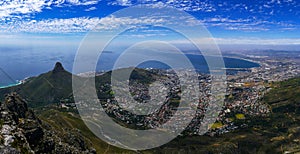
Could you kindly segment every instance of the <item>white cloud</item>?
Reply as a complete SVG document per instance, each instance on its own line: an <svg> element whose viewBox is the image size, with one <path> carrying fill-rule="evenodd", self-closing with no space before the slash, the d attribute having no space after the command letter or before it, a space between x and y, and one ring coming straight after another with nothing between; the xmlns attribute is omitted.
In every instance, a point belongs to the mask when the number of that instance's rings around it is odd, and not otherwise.
<svg viewBox="0 0 300 154"><path fill-rule="evenodd" d="M142 17L136 18L126 17L122 17L108 16L110 17L101 18L100 22L99 20L99 25L97 26L97 30L109 30L116 29L122 26L126 26L130 25L132 26L149 25L159 25L166 22L167 21L162 18L157 18L149 16Z"/></svg>
<svg viewBox="0 0 300 154"><path fill-rule="evenodd" d="M198 11L209 12L216 11L215 7L214 6L211 1L207 0L165 0L161 1L155 0L114 0L108 4L112 4L111 5L130 6L140 4L146 4L150 5L154 7L174 7L181 10L188 11Z"/></svg>
<svg viewBox="0 0 300 154"><path fill-rule="evenodd" d="M13 1L7 0L5 0L0 3L0 18L8 17L12 15L13 14L26 14L30 13L41 12L42 8L46 6L48 6L52 3L49 3L44 0L24 0L11 0Z"/></svg>
<svg viewBox="0 0 300 154"><path fill-rule="evenodd" d="M194 24L199 24L201 23L208 27L218 27L222 29L228 30L241 31L251 32L268 31L274 29L275 26L276 28L277 29L290 29L288 30L298 29L297 26L299 27L300 26L289 23L283 22L270 21L259 19L254 18L256 17L246 18L238 18L234 19L226 17L224 17L216 16L211 18L207 18L197 21L193 20L189 20L189 23Z"/></svg>
<svg viewBox="0 0 300 154"><path fill-rule="evenodd" d="M20 24L20 27L18 27L17 31L24 32L30 32L37 33L35 32L44 33L61 33L80 32L84 32L88 31L97 25L98 22L100 21L99 18L92 18L82 17L80 18L60 19L56 19L44 20L36 22L31 22L33 21L28 22L24 22Z"/></svg>
<svg viewBox="0 0 300 154"><path fill-rule="evenodd" d="M255 38L202 38L198 39L194 39L201 44L204 44L211 43L211 41L215 41L218 45L300 45L300 39L295 38L295 39L290 38L288 39L273 39ZM175 44L188 44L191 43L185 40L173 40L169 42Z"/></svg>
<svg viewBox="0 0 300 154"><path fill-rule="evenodd" d="M130 0L118 0L110 2L111 5L115 5L126 6L131 6L132 4Z"/></svg>
<svg viewBox="0 0 300 154"><path fill-rule="evenodd" d="M45 8L50 9L52 5L53 6L57 6L74 5L91 5L96 4L101 0L4 0L0 1L0 19L11 18L22 18L22 15L31 14L37 13L43 11L41 10Z"/></svg>
<svg viewBox="0 0 300 154"><path fill-rule="evenodd" d="M87 11L92 11L98 9L95 7L90 7L90 8L83 10L85 11L89 12Z"/></svg>
<svg viewBox="0 0 300 154"><path fill-rule="evenodd" d="M102 31L107 30L111 30L119 28L120 26L129 25L135 26L138 25L150 25L164 23L164 19L159 19L152 17L143 17L139 18L121 17L110 16L102 18L93 17L95 18L83 17L76 18L60 19L50 19L38 21L34 20L13 22L6 24L0 24L0 32L5 33L11 33L15 32L16 33L20 32L39 33L68 33L87 32L96 28L98 30Z"/></svg>
<svg viewBox="0 0 300 154"><path fill-rule="evenodd" d="M98 3L100 1L98 0L65 0L65 3L68 3L74 5L93 5Z"/></svg>
<svg viewBox="0 0 300 154"><path fill-rule="evenodd" d="M278 26L278 29L285 30L295 30L298 28L293 25L266 21L261 20L247 19L234 19L218 17L208 18L201 20L195 20L194 18L184 17L179 17L175 19L167 16L161 17L154 17L148 16L136 18L130 17L125 17L107 16L109 17L99 18L95 17L93 18L85 17L81 17L65 19L46 19L38 21L34 20L27 20L14 21L2 24L0 22L0 32L33 32L56 33L66 33L87 32L95 28L97 24L97 30L111 30L119 28L122 26L132 25L133 26L150 25L154 25L158 26L163 25L174 25L184 27L191 27L202 25L209 27L218 27L222 29L236 31L245 31L249 32L258 31L268 31L270 27L274 26ZM92 10L97 8L91 8L88 10Z"/></svg>
<svg viewBox="0 0 300 154"><path fill-rule="evenodd" d="M253 38L227 38L229 39L221 38L216 38L218 39L214 39L220 44L251 44L268 45L300 45L300 39L271 39Z"/></svg>

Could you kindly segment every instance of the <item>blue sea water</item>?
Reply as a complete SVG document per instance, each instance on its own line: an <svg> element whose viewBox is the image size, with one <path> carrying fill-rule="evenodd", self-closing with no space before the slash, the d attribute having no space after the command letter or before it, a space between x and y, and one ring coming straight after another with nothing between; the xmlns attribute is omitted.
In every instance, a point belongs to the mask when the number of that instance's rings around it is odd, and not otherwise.
<svg viewBox="0 0 300 154"><path fill-rule="evenodd" d="M60 47L50 47L22 46L14 47L8 46L10 47L0 47L0 87L18 84L20 80L22 80L28 77L36 76L42 73L48 72L48 71L52 70L56 62L59 61L63 63L65 68L70 72L72 68L73 61L77 47L70 48Z"/></svg>
<svg viewBox="0 0 300 154"><path fill-rule="evenodd" d="M35 76L52 70L56 62L61 62L67 71L71 72L74 60L76 54L77 46L72 47L74 48L54 47L36 47L32 48L28 47L20 48L0 48L0 87L12 85L20 83L18 81L22 80L25 78ZM112 52L108 52L101 55L99 63L97 65L97 71L111 70L115 61L120 54ZM228 68L250 68L259 66L259 64L241 59L224 57L225 67ZM199 55L194 55L188 54L187 56L196 69L203 73L208 73L209 71L205 60L203 56ZM168 66L160 62L150 61L137 66L143 68L153 68L168 69ZM79 73L78 71L73 73Z"/></svg>
<svg viewBox="0 0 300 154"><path fill-rule="evenodd" d="M257 63L241 59L235 58L224 57L223 60L225 65L224 68L228 68L227 73L232 74L236 73L238 69L240 72L241 70L242 72L244 68L245 70L248 68L258 67L261 66ZM187 57L191 62L196 70L200 72L201 73L209 73L209 70L208 65L202 55L187 55ZM151 61L149 62L143 63L137 67L145 68L149 68L151 67L154 68L165 69L169 69L171 68L167 65L161 62L155 61ZM217 59L219 58L214 58ZM237 70L233 70L236 69L237 69Z"/></svg>
<svg viewBox="0 0 300 154"><path fill-rule="evenodd" d="M216 57L208 56L212 61L216 61L222 59L223 59L224 63L224 68L229 69L236 68L240 70L238 71L242 71L244 69L257 67L261 66L259 64L254 62L237 58L223 57L220 58ZM189 54L184 55L187 57L197 71L201 73L209 73L210 71L207 63L204 56L203 55ZM111 63L116 61L119 55L117 54L107 53L109 54L104 54L100 56L100 60L97 66L97 70L110 70L114 68L114 63ZM143 68L150 68L164 69L168 69L172 68L168 65L162 62L156 61L152 60L154 61L149 61L141 63L136 67ZM227 70L228 75L229 74L233 74L237 73L237 70ZM166 53L165 58L172 59L172 54L167 54ZM134 58L139 58L139 55L134 55L136 56L131 56ZM183 66L179 66L183 68L187 68L189 67ZM176 63L177 61L175 60L177 59L173 58ZM128 66L124 66L127 67L131 67L129 64ZM178 61L179 64L181 62L179 61ZM215 64L211 64L211 66L213 65ZM127 60L130 61L130 59Z"/></svg>

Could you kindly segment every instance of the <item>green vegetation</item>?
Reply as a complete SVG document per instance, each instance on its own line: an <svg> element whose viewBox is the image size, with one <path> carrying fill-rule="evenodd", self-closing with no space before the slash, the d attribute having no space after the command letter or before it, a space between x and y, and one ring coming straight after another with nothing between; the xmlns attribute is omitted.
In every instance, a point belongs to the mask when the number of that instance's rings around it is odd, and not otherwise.
<svg viewBox="0 0 300 154"><path fill-rule="evenodd" d="M295 113L300 113L300 107L299 109L300 103L300 82L299 78L294 78L296 79L291 79L283 82L275 83L270 91L266 97L264 97L263 101L269 103L273 110L273 112L277 112L290 113L288 112Z"/></svg>
<svg viewBox="0 0 300 154"><path fill-rule="evenodd" d="M11 144L12 147L17 149L23 154L29 154L32 152L29 152L29 149L26 149L28 148L23 146L24 142L23 144L21 140L20 142L19 139L15 139Z"/></svg>
<svg viewBox="0 0 300 154"><path fill-rule="evenodd" d="M0 138L0 144L4 144L4 139L1 135ZM0 128L2 128L1 126Z"/></svg>
<svg viewBox="0 0 300 154"><path fill-rule="evenodd" d="M51 103L58 102L62 99L69 98L71 98L72 94L72 74L68 72L63 70L58 72L51 71L47 73L41 75L37 77L30 78L26 83L13 87L12 87L5 89L0 89L1 100L4 100L4 95L12 92L16 92L25 99L29 102L29 106L34 107L43 106Z"/></svg>
<svg viewBox="0 0 300 154"><path fill-rule="evenodd" d="M1 129L4 123L4 120L0 120L0 127Z"/></svg>
<svg viewBox="0 0 300 154"><path fill-rule="evenodd" d="M245 115L243 114L237 114L236 113L235 118L239 120L245 119Z"/></svg>
<svg viewBox="0 0 300 154"><path fill-rule="evenodd" d="M214 123L211 127L211 129L214 129L223 127L223 124L221 122L218 122Z"/></svg>
<svg viewBox="0 0 300 154"><path fill-rule="evenodd" d="M70 133L74 134L81 135L85 138L86 142L90 143L92 147L94 147L99 154L108 153L133 153L133 152L122 149L120 149L110 145L103 141L93 134L80 118L79 115L69 112L64 112L53 109L48 109L50 110L46 110L40 111L38 113L38 117L45 123L52 126L58 134L60 136L65 136L65 134Z"/></svg>

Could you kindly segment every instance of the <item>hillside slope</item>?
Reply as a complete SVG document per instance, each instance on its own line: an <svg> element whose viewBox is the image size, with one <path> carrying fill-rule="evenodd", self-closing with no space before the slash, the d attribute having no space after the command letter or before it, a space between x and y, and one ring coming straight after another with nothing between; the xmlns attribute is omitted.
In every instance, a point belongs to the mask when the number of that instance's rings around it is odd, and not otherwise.
<svg viewBox="0 0 300 154"><path fill-rule="evenodd" d="M13 92L17 92L18 94L29 102L30 102L29 106L39 106L60 101L62 99L71 98L72 94L72 74L66 71L63 67L61 63L56 63L56 64L53 70L35 77L30 78L23 84L16 86L4 89L0 89L1 100L4 100L4 95Z"/></svg>
<svg viewBox="0 0 300 154"><path fill-rule="evenodd" d="M17 93L28 102L30 107L42 107L54 103L58 103L62 100L68 99L73 102L72 79L72 74L64 69L61 63L57 62L53 70L35 77L30 78L23 84L8 88L0 89L0 100L5 100L5 95L13 92ZM152 73L143 69L134 69L130 77L131 80L138 80L141 82L147 83L155 81L154 78L156 77L155 73ZM100 89L99 88L103 85L110 84L111 76L112 71L110 71L98 76L97 75L95 80L96 84L96 88ZM86 78L75 76L84 83L84 81L94 78ZM125 71L125 72L130 68L122 68L124 69L115 70L120 72ZM107 94L98 93L99 97L109 97L105 95Z"/></svg>

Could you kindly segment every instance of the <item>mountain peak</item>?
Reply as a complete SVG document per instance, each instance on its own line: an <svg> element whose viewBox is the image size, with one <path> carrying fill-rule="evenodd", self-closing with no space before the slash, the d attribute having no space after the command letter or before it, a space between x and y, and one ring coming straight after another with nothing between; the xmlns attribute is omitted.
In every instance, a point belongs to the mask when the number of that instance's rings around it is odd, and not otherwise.
<svg viewBox="0 0 300 154"><path fill-rule="evenodd" d="M53 68L53 73L60 72L66 71L65 70L63 66L60 62L57 62L55 65L54 70Z"/></svg>

